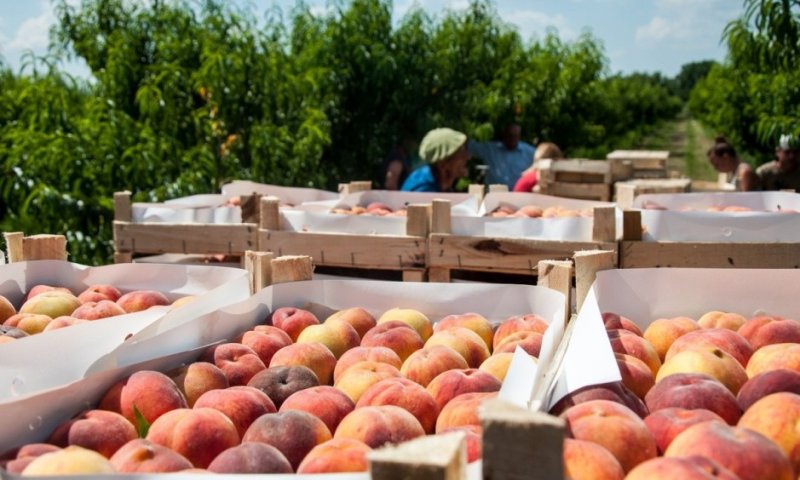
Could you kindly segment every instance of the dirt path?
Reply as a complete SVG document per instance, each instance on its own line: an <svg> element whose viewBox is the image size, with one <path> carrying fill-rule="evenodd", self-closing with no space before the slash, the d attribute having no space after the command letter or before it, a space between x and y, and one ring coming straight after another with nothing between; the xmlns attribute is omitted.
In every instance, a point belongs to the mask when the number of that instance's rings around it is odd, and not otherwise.
<svg viewBox="0 0 800 480"><path fill-rule="evenodd" d="M686 115L682 115L676 119L666 123L650 137L646 138L641 147L649 149L662 149L671 151L668 165L668 169L680 172L682 176L697 180L715 181L718 175L707 161L706 152L713 143L713 138L698 121Z"/></svg>

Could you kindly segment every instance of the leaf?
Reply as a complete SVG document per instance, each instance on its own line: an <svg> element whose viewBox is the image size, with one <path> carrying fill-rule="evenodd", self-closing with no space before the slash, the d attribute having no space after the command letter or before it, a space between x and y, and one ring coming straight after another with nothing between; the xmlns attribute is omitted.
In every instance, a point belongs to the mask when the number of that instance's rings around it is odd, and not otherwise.
<svg viewBox="0 0 800 480"><path fill-rule="evenodd" d="M139 438L146 438L150 427L150 424L145 418L136 406L137 405L133 405L133 410L135 418L135 424Z"/></svg>

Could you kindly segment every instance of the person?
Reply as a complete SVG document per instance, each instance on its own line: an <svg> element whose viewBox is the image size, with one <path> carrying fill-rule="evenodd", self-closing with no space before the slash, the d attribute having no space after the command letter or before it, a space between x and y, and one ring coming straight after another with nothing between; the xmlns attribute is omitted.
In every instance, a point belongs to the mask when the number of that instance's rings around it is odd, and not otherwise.
<svg viewBox="0 0 800 480"><path fill-rule="evenodd" d="M538 181L538 162L543 159L550 159L555 160L563 158L563 154L559 147L554 143L550 142L543 142L537 145L533 163L528 169L524 171L522 175L515 184L513 190L515 192L532 192Z"/></svg>
<svg viewBox="0 0 800 480"><path fill-rule="evenodd" d="M486 174L486 183L490 185L495 184L505 184L511 190L524 171L530 166L535 154L535 147L521 140L521 126L516 123L508 123L503 130L501 141L480 142L470 141L468 146L471 154L483 160L488 167Z"/></svg>
<svg viewBox="0 0 800 480"><path fill-rule="evenodd" d="M428 132L421 141L419 149L419 156L427 163L412 172L402 185L401 190L406 191L429 192L448 192L452 191L457 180L467 174L466 166L470 156L467 146L467 137L464 133L448 128L437 128Z"/></svg>
<svg viewBox="0 0 800 480"><path fill-rule="evenodd" d="M760 166L756 171L756 173L760 179L764 190L794 190L800 193L800 165L798 165L798 150L800 150L800 145L797 138L794 138L790 135L781 135L778 146L776 149L776 159Z"/></svg>
<svg viewBox="0 0 800 480"><path fill-rule="evenodd" d="M410 173L423 162L416 153L418 146L416 140L407 134L402 141L396 143L387 157L384 165L385 169L384 190L399 190Z"/></svg>
<svg viewBox="0 0 800 480"><path fill-rule="evenodd" d="M759 189L759 179L752 167L745 162L741 161L732 145L726 140L724 136L718 136L715 140L714 145L708 150L707 155L710 162L717 172L728 174L728 182L738 191L750 191Z"/></svg>

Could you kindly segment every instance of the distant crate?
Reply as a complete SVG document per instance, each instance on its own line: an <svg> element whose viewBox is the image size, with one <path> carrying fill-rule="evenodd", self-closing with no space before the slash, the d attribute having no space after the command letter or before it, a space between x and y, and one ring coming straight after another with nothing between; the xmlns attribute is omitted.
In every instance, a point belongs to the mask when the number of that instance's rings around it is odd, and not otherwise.
<svg viewBox="0 0 800 480"><path fill-rule="evenodd" d="M670 151L652 150L615 150L607 155L607 159L613 163L619 163L630 162L632 169L632 178L668 178L667 162L670 155Z"/></svg>
<svg viewBox="0 0 800 480"><path fill-rule="evenodd" d="M611 162L604 160L570 159L553 161L548 159L539 161L539 191L543 194L562 197L609 202L613 193L613 186L616 181L631 179L632 173L631 163L625 162Z"/></svg>
<svg viewBox="0 0 800 480"><path fill-rule="evenodd" d="M691 191L692 181L689 179L682 178L680 179L636 179L618 182L615 185L615 202L622 208L631 208L635 198L639 195L644 194L675 193L685 193Z"/></svg>

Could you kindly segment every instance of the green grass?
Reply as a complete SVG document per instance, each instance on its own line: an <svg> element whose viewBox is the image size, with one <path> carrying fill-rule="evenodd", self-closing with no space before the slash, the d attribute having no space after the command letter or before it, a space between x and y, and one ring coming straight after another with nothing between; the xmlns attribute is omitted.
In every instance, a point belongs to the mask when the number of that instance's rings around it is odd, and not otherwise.
<svg viewBox="0 0 800 480"><path fill-rule="evenodd" d="M717 173L707 160L706 152L713 142L713 134L685 112L682 112L676 119L664 122L643 140L637 148L670 151L668 169L679 172L684 176L694 180L716 181Z"/></svg>

